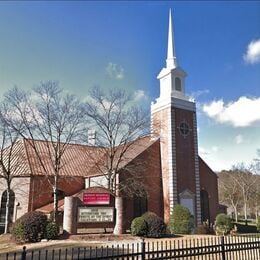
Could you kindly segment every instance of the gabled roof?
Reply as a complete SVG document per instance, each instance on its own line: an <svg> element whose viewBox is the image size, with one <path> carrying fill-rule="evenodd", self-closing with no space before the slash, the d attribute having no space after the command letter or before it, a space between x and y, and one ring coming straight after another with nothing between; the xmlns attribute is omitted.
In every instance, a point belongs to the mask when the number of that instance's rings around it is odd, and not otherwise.
<svg viewBox="0 0 260 260"><path fill-rule="evenodd" d="M28 176L32 175L36 176L49 175L53 175L55 165L53 161L55 157L51 158L54 152L51 142L36 140L32 141L32 140L25 139L23 140L19 140L15 145L15 153L13 153L12 162L15 168L15 175L20 176ZM68 144L61 158L61 166L59 176L79 176L84 177L104 174L106 168L107 158L106 153L107 149L101 147L77 144ZM121 160L120 161L118 168L123 168L130 162L149 147L149 146L157 140L152 140L150 136L145 136L132 142L120 160L119 158L122 152L123 146L118 146L116 150L115 161Z"/></svg>
<svg viewBox="0 0 260 260"><path fill-rule="evenodd" d="M91 146L76 144L67 144L67 145L61 158L61 163L60 176L85 176L89 171L89 169L93 167L93 162L91 165L91 160L87 159L90 154L94 156L99 153L99 148ZM39 140L35 141L29 140L25 140L25 147L27 151L29 164L30 166L32 175L53 175L55 165L53 161L55 157L51 158L52 154L54 150L51 142L41 141Z"/></svg>
<svg viewBox="0 0 260 260"><path fill-rule="evenodd" d="M160 139L154 139L149 135L137 139L131 142L127 143L127 148L124 153L125 146L123 145L116 147L115 152L115 156L113 162L113 167L117 167L117 171L125 167L137 157L147 149L154 143ZM89 169L93 172L89 173L89 176L94 175L100 175L105 173L109 167L106 166L106 163L109 163L106 149L102 149L104 150L100 151L104 153L99 157L100 159L99 161L94 159L94 160L97 165L95 165L91 168ZM118 163L119 163L118 166L114 165ZM118 157L122 156L122 158Z"/></svg>
<svg viewBox="0 0 260 260"><path fill-rule="evenodd" d="M30 168L26 151L24 143L24 140L19 140L11 146L9 146L2 151L3 155L3 161L4 167L10 171L10 175L13 176L29 176L30 174ZM5 175L3 171L2 167L0 167L0 177Z"/></svg>

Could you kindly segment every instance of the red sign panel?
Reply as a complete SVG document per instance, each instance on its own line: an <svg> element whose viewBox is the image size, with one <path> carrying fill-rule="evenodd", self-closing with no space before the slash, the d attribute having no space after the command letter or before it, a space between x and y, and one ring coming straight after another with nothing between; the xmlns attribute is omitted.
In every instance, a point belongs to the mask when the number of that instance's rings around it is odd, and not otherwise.
<svg viewBox="0 0 260 260"><path fill-rule="evenodd" d="M83 203L89 205L109 205L110 203L110 194L104 193L84 193L83 196Z"/></svg>

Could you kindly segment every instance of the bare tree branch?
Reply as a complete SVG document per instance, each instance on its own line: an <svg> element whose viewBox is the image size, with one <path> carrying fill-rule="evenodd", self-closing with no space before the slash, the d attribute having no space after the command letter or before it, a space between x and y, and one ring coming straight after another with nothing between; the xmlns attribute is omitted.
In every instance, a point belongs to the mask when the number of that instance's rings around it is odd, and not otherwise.
<svg viewBox="0 0 260 260"><path fill-rule="evenodd" d="M70 144L80 141L85 131L83 106L75 96L69 94L65 94L59 86L58 82L52 81L42 82L32 93L26 93L16 88L8 92L5 96L6 101L13 107L12 116L6 120L9 126L21 136L25 139L33 151L37 162L40 166L41 174L47 176L48 181L52 188L54 200L54 220L57 209L58 202L57 193L61 169L68 163L62 159L66 150ZM20 128L16 127L18 123L23 126ZM46 156L49 162L46 165Z"/></svg>

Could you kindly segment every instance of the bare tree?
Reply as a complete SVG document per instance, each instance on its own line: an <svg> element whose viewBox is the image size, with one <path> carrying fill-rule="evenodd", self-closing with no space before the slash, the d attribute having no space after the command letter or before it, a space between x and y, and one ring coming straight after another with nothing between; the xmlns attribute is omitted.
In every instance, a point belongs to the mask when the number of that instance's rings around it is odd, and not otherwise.
<svg viewBox="0 0 260 260"><path fill-rule="evenodd" d="M135 194L145 189L142 180L145 176L141 174L144 170L144 163L137 160L133 163L128 163L137 149L141 147L140 138L148 134L149 130L149 113L132 104L129 96L123 90L111 90L106 94L99 88L94 88L90 91L90 95L86 105L86 114L92 123L92 127L97 130L96 144L99 148L99 154L96 154L91 158L95 166L96 171L99 175L103 175L107 181L107 188L112 192L115 197L116 217L116 224L114 230L115 235L123 233L123 221L122 217L123 207L123 194ZM123 178L125 172L127 172L127 178Z"/></svg>
<svg viewBox="0 0 260 260"><path fill-rule="evenodd" d="M250 166L250 170L254 175L254 183L252 189L250 200L250 206L254 212L256 219L257 222L257 219L260 214L260 149L257 149L257 157L255 158Z"/></svg>
<svg viewBox="0 0 260 260"><path fill-rule="evenodd" d="M22 170L24 162L24 155L21 149L22 144L18 142L19 135L18 131L14 131L11 127L6 124L5 118L10 116L11 107L6 103L2 103L0 107L0 168L0 178L2 182L3 187L7 189L5 190L6 194L6 199L5 214L4 233L8 233L12 215L10 206L11 198L13 192L12 189L12 185L13 179L18 177L23 174ZM18 123L17 128L20 132L23 126Z"/></svg>
<svg viewBox="0 0 260 260"><path fill-rule="evenodd" d="M225 204L233 208L236 222L238 221L238 209L241 205L241 201L242 199L240 189L240 187L237 182L232 176L233 172L231 171L223 171L218 174L219 179L219 196L220 202Z"/></svg>
<svg viewBox="0 0 260 260"><path fill-rule="evenodd" d="M248 213L248 209L250 198L252 197L254 182L255 184L255 177L250 170L251 169L246 168L244 164L239 164L241 165L234 166L233 169L233 173L231 176L236 183L239 187L241 194L243 203L244 211L244 218L246 222L247 220Z"/></svg>
<svg viewBox="0 0 260 260"><path fill-rule="evenodd" d="M83 108L78 99L74 96L69 94L65 94L59 86L57 82L47 81L36 87L32 93L26 93L16 88L8 92L5 96L6 101L13 107L13 117L6 118L7 124L22 137L26 139L33 151L40 166L41 174L45 175L53 191L54 207L54 219L56 222L56 216L58 209L58 190L59 180L61 176L61 171L64 166L63 156L71 143L79 141L83 135L84 129L84 117ZM44 141L44 149L43 149L38 140ZM22 123L22 129L18 128L18 122ZM48 162L46 165L46 157Z"/></svg>
<svg viewBox="0 0 260 260"><path fill-rule="evenodd" d="M252 190L251 195L249 201L249 206L255 215L256 221L260 213L260 176L258 175L254 175L254 179L255 179L254 183L252 187Z"/></svg>

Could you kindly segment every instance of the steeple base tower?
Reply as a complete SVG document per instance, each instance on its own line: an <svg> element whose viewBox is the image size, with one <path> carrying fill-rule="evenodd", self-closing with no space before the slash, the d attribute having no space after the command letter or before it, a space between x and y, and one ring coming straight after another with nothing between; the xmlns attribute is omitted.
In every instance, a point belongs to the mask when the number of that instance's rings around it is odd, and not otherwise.
<svg viewBox="0 0 260 260"><path fill-rule="evenodd" d="M191 213L194 217L197 224L201 224L200 188L199 163L197 137L196 108L195 103L188 98L185 94L185 80L186 74L177 64L175 53L172 28L171 15L170 10L169 21L168 50L166 64L166 68L163 68L157 77L160 81L160 97L151 106L152 130L154 134L160 136L161 160L164 206L164 218L167 223L173 208L177 204L181 204L189 209Z"/></svg>

